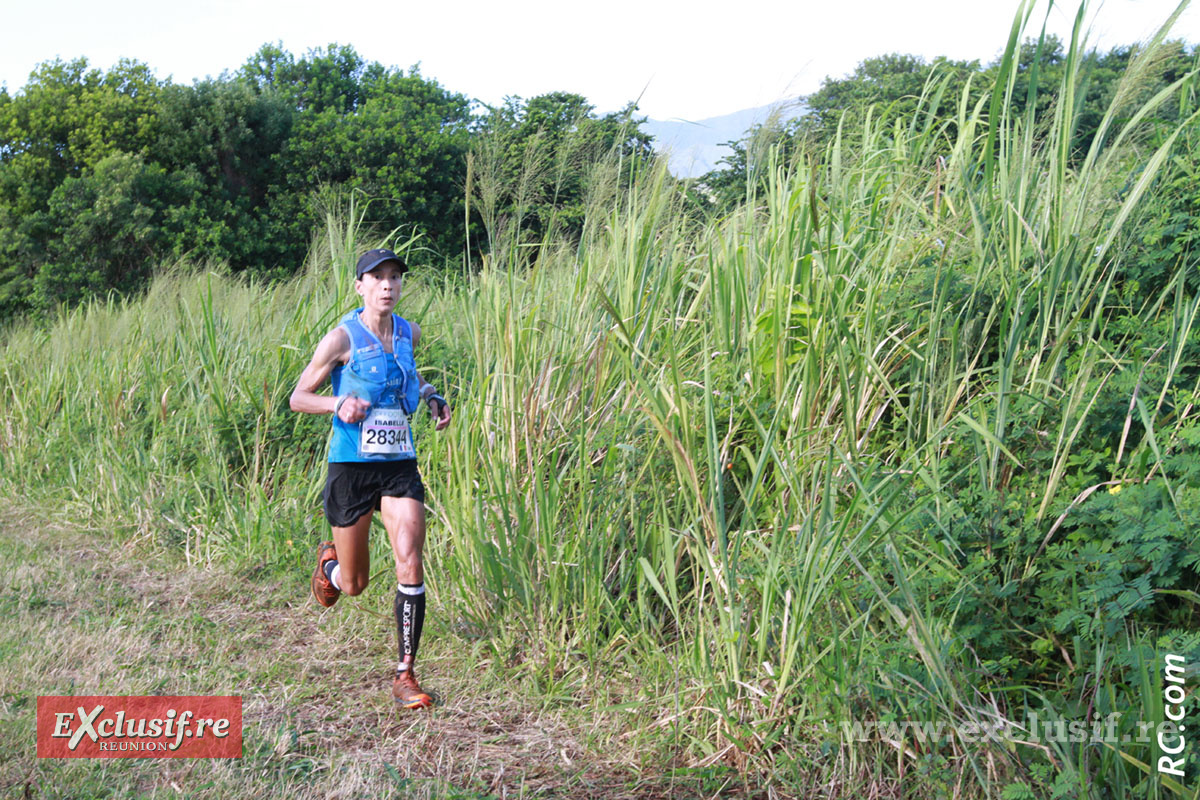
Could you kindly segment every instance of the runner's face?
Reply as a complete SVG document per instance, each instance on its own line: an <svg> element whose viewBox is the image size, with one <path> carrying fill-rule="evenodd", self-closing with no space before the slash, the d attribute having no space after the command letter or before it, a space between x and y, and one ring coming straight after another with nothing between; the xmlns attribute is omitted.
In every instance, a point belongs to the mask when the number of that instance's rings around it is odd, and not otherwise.
<svg viewBox="0 0 1200 800"><path fill-rule="evenodd" d="M403 272L395 262L389 261L364 274L355 284L356 290L362 298L367 309L383 312L391 311L399 300L403 276Z"/></svg>

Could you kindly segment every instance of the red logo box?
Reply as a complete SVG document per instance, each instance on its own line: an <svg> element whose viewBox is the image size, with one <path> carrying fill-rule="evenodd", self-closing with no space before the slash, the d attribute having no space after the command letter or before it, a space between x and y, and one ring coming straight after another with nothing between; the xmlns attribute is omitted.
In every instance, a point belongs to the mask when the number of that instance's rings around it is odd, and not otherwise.
<svg viewBox="0 0 1200 800"><path fill-rule="evenodd" d="M37 696L37 757L42 758L217 758L242 756L242 698L238 696Z"/></svg>

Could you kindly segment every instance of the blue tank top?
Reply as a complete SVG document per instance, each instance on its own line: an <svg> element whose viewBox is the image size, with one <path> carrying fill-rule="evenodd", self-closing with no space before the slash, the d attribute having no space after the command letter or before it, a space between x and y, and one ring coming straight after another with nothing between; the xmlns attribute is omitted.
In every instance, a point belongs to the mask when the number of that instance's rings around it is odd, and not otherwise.
<svg viewBox="0 0 1200 800"><path fill-rule="evenodd" d="M398 315L393 315L392 353L385 352L382 343L360 322L361 307L346 314L338 324L347 332L350 342L350 357L347 364L335 366L330 375L334 396L350 395L367 400L372 405L365 420L352 424L345 423L334 413L329 446L328 462L384 462L415 458L416 454L407 418L419 405L418 381L412 347L411 325Z"/></svg>

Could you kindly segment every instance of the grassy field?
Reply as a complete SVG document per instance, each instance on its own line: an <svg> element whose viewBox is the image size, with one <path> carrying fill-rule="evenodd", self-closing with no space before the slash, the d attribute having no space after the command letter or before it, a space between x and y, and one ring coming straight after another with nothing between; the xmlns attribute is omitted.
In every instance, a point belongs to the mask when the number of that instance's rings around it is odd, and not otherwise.
<svg viewBox="0 0 1200 800"><path fill-rule="evenodd" d="M310 560L324 528L319 501L327 420L290 413L286 399L317 340L352 303L349 277L356 252L387 239L421 265L419 243L370 234L353 202L332 207L302 275L265 286L199 267L163 273L142 298L96 302L6 331L0 363L0 487L15 500L4 527L4 677L5 741L31 743L32 693L242 692L249 714L246 759L216 766L40 764L27 754L6 766L3 787L130 787L148 795L163 791L353 796L383 792L478 796L586 796L1195 797L1196 778L1159 778L1152 743L1059 742L1024 727L1031 713L1064 720L1118 713L1120 734L1165 718L1157 664L1168 651L1200 663L1196 576L1200 491L1189 446L1199 442L1195 263L1181 256L1142 282L1131 273L1164 180L1182 173L1196 138L1196 73L1147 98L1139 89L1156 63L1152 45L1134 59L1092 142L1073 142L1083 64L1077 40L1041 114L1008 112L1018 81L1019 19L993 88L962 98L952 119L934 115L944 85L935 74L915 115L873 116L822 151L785 164L765 158L741 208L717 220L694 217L660 166L631 176L620 162L597 169L582 242L524 241L514 220L489 233L492 251L468 278L420 265L407 280L400 310L424 328L419 366L456 406L456 423L438 435L419 419L420 467L430 488L427 572L432 604L421 672L444 702L429 718L396 719L383 692L393 646L383 589L323 614L305 596ZM859 741L845 723L939 722L950 734L935 742L881 728ZM1000 723L1017 732L1016 741L981 740L969 732ZM386 576L386 543L377 537L371 558Z"/></svg>
<svg viewBox="0 0 1200 800"><path fill-rule="evenodd" d="M609 708L610 693L604 679L576 689L570 700L546 695L519 665L493 665L470 641L454 636L433 607L421 674L439 700L433 712L397 715L389 694L395 635L387 592L375 592L325 611L309 597L305 576L252 569L205 570L154 549L75 525L47 524L38 515L6 505L0 516L0 560L19 566L0 579L5 624L0 632L0 737L12 748L0 764L0 796L62 798L185 796L197 798L258 797L700 797L742 785L732 769L672 769L670 753L630 747L639 726L622 710ZM33 754L35 700L28 687L40 694L237 694L243 696L244 751L241 760L37 760Z"/></svg>

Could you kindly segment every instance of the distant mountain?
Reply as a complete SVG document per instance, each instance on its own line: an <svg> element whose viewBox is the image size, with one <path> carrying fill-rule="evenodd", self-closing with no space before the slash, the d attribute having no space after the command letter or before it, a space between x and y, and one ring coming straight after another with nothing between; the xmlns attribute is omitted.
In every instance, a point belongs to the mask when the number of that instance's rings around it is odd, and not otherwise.
<svg viewBox="0 0 1200 800"><path fill-rule="evenodd" d="M719 160L733 151L722 143L742 139L749 128L766 121L773 110L778 109L785 120L796 118L804 113L804 108L798 101L790 104L783 103L742 110L721 116L695 121L676 119L664 121L649 119L640 127L653 136L655 151L670 151L669 168L676 177L697 177L716 167Z"/></svg>

